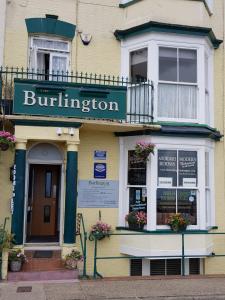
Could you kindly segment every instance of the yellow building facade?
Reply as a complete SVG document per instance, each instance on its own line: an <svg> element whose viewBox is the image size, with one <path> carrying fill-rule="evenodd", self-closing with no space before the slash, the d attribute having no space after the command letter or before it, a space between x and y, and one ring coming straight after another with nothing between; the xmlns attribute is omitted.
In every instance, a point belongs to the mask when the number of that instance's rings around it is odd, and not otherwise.
<svg viewBox="0 0 225 300"><path fill-rule="evenodd" d="M160 0L127 0L53 1L18 0L1 2L3 25L0 30L0 60L2 64L0 71L1 129L14 133L16 140L15 149L0 152L0 225L7 217L6 228L15 235L15 246L25 251L45 250L60 251L62 259L75 247L85 250L86 267L80 262L80 267L87 275L102 276L225 274L224 259L225 251L224 234L217 234L225 231L224 214L224 142L222 138L224 130L224 46L224 1ZM91 228L98 220L111 225L113 234L100 240L88 238ZM181 213L189 222L186 231L174 233L168 225L168 218L175 213ZM147 220L142 229L129 227L125 217L132 212L143 212ZM154 153L146 159L137 159L135 150L139 142L145 145L154 144ZM7 279L7 250L2 255L2 278Z"/></svg>

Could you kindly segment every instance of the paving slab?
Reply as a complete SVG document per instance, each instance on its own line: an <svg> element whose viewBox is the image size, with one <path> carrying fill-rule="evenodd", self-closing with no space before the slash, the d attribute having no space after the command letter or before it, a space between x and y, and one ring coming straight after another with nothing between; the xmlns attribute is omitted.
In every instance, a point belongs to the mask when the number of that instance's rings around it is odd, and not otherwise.
<svg viewBox="0 0 225 300"><path fill-rule="evenodd" d="M78 300L225 300L225 277L216 277L210 278L204 277L206 278L167 279L134 279L98 280L68 281L38 282L6 282L0 283L0 300ZM18 293L18 288L28 287L32 287L31 292L26 289L22 292Z"/></svg>

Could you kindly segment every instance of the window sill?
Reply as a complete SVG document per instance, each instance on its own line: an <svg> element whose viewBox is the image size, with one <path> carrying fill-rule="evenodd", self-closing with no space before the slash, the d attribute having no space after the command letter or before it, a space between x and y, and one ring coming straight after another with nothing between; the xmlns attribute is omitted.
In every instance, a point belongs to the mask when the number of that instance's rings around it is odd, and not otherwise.
<svg viewBox="0 0 225 300"><path fill-rule="evenodd" d="M128 227L119 226L115 228L117 229L115 230L123 230L127 231L138 232L149 233L158 235L163 234L161 235L168 234L177 234L177 232L174 232L170 229L161 229L155 230L153 231L144 229L140 230L135 230L131 229ZM183 232L185 234L192 234L207 233L211 230L219 228L215 226L213 227L207 228L206 230L192 229L188 229ZM181 232L178 232L178 234L181 234Z"/></svg>

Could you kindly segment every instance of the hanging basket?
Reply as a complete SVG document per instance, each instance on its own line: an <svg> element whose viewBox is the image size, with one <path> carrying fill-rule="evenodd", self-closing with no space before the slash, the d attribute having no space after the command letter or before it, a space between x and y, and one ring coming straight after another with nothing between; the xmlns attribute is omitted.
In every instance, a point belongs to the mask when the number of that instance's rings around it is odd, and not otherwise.
<svg viewBox="0 0 225 300"><path fill-rule="evenodd" d="M1 151L7 151L9 149L9 145L5 143L0 143L0 147Z"/></svg>

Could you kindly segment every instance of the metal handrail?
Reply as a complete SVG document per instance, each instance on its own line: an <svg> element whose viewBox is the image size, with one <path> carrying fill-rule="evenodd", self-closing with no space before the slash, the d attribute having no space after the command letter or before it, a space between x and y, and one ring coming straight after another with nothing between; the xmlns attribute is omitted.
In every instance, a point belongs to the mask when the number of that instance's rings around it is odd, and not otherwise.
<svg viewBox="0 0 225 300"><path fill-rule="evenodd" d="M88 277L87 274L86 266L87 258L87 233L85 227L83 215L82 213L78 213L77 216L79 219L80 217L80 221L82 229L82 234L80 229L79 227L79 232L78 230L77 235L79 235L80 239L81 246L83 258L83 277ZM83 234L83 238L82 236Z"/></svg>
<svg viewBox="0 0 225 300"><path fill-rule="evenodd" d="M0 250L0 281L2 278L2 253ZM6 225L7 221L9 218L10 217L5 217L3 225L3 232L5 232ZM3 235L1 240L0 238L0 245L4 244L3 243L4 236Z"/></svg>
<svg viewBox="0 0 225 300"><path fill-rule="evenodd" d="M196 231L190 232L193 230L188 230L190 231L175 232L169 231L165 233L155 231L153 232L149 232L145 231L145 232L140 231L129 233L123 233L125 232L119 233L111 233L110 236L124 236L157 235L180 235L181 237L181 255L174 255L152 256L133 256L129 255L123 256L98 256L97 253L98 239L98 235L93 234L94 240L94 264L93 277L95 278L100 277L98 278L103 278L103 277L97 270L97 261L99 260L116 259L131 259L158 258L181 258L182 262L181 267L182 265L181 275L185 277L185 258L198 257L196 258L209 257L225 257L225 253L223 254L217 254L213 252L211 254L207 255L185 255L185 241L184 239L185 235L225 235L225 232L218 232Z"/></svg>

